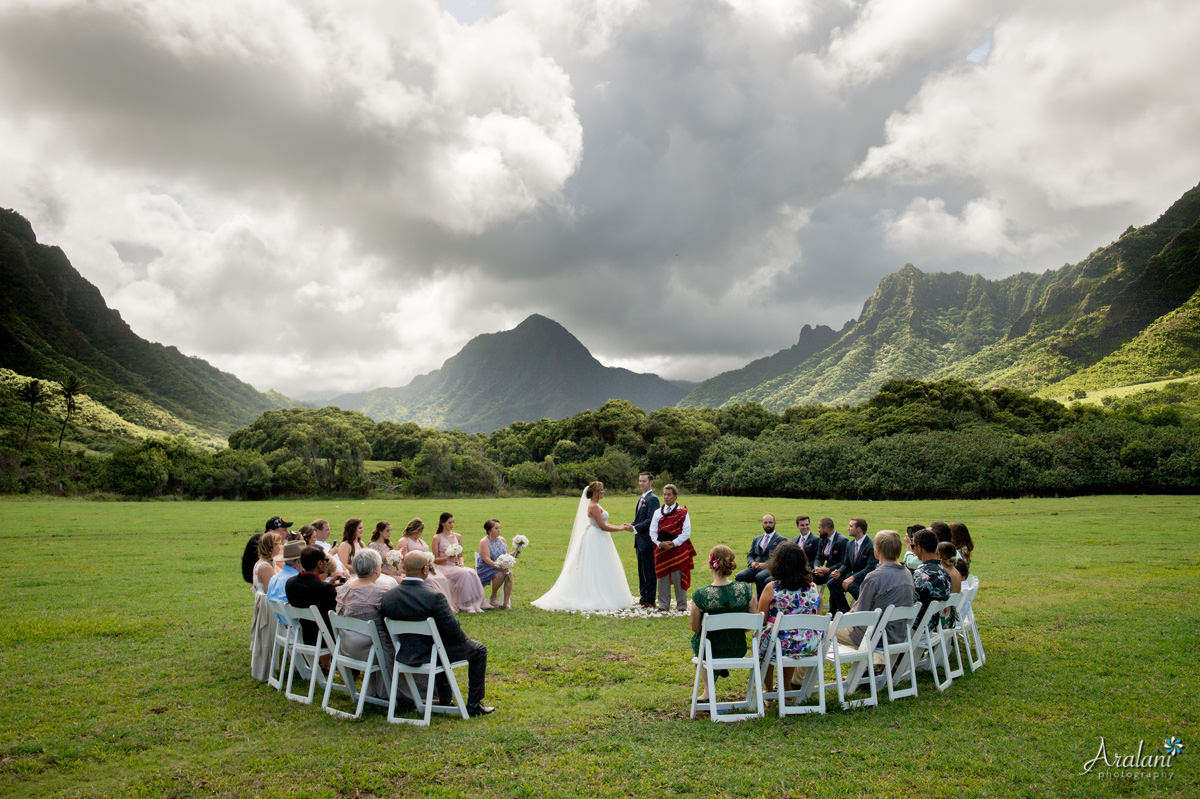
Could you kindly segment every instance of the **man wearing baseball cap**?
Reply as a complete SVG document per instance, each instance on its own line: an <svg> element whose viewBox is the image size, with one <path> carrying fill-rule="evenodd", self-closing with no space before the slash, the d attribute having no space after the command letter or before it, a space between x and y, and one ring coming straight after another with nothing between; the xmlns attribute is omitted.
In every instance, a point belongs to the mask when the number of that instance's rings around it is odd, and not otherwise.
<svg viewBox="0 0 1200 799"><path fill-rule="evenodd" d="M287 528L292 527L292 522L286 521L279 516L273 516L266 521L264 532L271 532L280 529L286 530L282 535L285 540L287 536Z"/></svg>

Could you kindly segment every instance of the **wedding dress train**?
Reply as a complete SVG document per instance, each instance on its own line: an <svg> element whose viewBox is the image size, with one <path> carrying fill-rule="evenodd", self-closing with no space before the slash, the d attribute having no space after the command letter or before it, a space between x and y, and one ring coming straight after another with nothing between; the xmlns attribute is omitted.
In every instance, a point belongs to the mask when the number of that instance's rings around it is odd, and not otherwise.
<svg viewBox="0 0 1200 799"><path fill-rule="evenodd" d="M628 609L634 601L623 567L610 533L598 527L587 513L589 501L585 490L578 507L567 552L560 575L552 588L532 603L536 607L546 610L575 611L610 611ZM603 519L607 523L608 513L603 511Z"/></svg>

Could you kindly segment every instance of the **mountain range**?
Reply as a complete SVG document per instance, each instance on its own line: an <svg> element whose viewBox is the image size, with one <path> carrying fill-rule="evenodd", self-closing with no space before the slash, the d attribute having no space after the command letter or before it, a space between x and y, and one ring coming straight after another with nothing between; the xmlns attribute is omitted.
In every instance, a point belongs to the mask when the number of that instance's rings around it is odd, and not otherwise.
<svg viewBox="0 0 1200 799"><path fill-rule="evenodd" d="M753 401L775 410L806 403L835 404L865 401L889 378L964 378L988 387L1009 386L1052 396L1199 374L1200 358L1200 188L1190 189L1152 224L1128 230L1075 265L992 280L959 272L925 273L910 264L881 279L859 314L840 329L805 324L793 346L695 385L602 365L567 329L536 313L512 329L477 336L441 366L403 386L337 396L329 402L379 420L412 421L425 426L488 432L516 421L566 417L618 397L648 410L666 406L710 407ZM296 404L279 394L261 392L204 361L139 338L57 249L39 243L29 223L16 212L0 210L0 366L11 375L58 381L73 373L85 380L88 397L143 432L186 432L222 438L268 409ZM0 396L11 410L16 397L9 387Z"/></svg>
<svg viewBox="0 0 1200 799"><path fill-rule="evenodd" d="M0 209L0 324L0 365L18 375L59 382L74 374L84 382L84 393L133 427L147 431L221 437L255 420L264 410L290 405L291 401L279 394L265 394L201 359L184 355L174 347L150 342L136 335L115 310L109 308L99 290L76 271L60 248L39 243L29 222L12 210Z"/></svg>
<svg viewBox="0 0 1200 799"><path fill-rule="evenodd" d="M1200 284L1200 189L1198 185L1183 195L1155 223L1126 230L1119 239L1077 263L1039 274L1020 273L997 281L958 272L925 274L910 264L882 279L856 319L851 321L827 346L805 353L805 335L795 347L702 382L679 402L682 407L698 407L753 401L775 410L806 403L854 403L868 399L887 378L963 378L987 387L1007 386L1059 397L1074 390L1126 385L1192 374L1200 369L1200 347L1196 292Z"/></svg>
<svg viewBox="0 0 1200 799"><path fill-rule="evenodd" d="M417 377L404 387L375 389L364 393L340 395L329 402L345 410L358 410L377 420L412 421L424 426L487 432L519 420L532 421L543 418L562 418L599 405L611 398L625 399L647 410L674 405L694 384L668 381L654 375L601 365L578 339L557 322L535 313L510 330L476 336L437 370Z"/></svg>

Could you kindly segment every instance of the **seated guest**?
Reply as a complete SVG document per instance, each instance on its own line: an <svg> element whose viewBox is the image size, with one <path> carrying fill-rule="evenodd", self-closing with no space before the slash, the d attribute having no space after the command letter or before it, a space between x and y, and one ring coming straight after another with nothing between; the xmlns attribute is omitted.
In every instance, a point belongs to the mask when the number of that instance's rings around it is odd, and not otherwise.
<svg viewBox="0 0 1200 799"><path fill-rule="evenodd" d="M274 533L264 533L259 536L258 551L258 561L254 564L252 583L254 590L265 593L272 577L278 572L282 565L283 544L279 536Z"/></svg>
<svg viewBox="0 0 1200 799"><path fill-rule="evenodd" d="M245 582L250 583L253 591L253 571L258 560L258 542L263 534L255 534L250 537L244 549L242 560L242 572ZM274 516L268 519L264 527L264 532L277 532L281 540L286 540L286 528L292 524L285 521L280 517Z"/></svg>
<svg viewBox="0 0 1200 799"><path fill-rule="evenodd" d="M314 545L315 528L310 525L302 525L297 531L298 538L307 546L311 546Z"/></svg>
<svg viewBox="0 0 1200 799"><path fill-rule="evenodd" d="M915 535L920 531L927 528L922 524L917 524L909 525L906 529L905 541L906 547L902 562L910 571L915 571L920 567L921 563L920 559L914 554L914 543Z"/></svg>
<svg viewBox="0 0 1200 799"><path fill-rule="evenodd" d="M818 535L811 532L811 521L809 515L797 515L795 522L799 534L791 541L803 549L810 564L816 564L819 548L821 543Z"/></svg>
<svg viewBox="0 0 1200 799"><path fill-rule="evenodd" d="M951 537L951 542L957 550L959 558L969 563L973 549L973 542L967 526L960 522L950 523Z"/></svg>
<svg viewBox="0 0 1200 799"><path fill-rule="evenodd" d="M862 580L876 567L877 563L871 538L866 536L867 524L864 519L856 517L849 520L848 530L851 540L847 547L845 557L842 563L830 572L828 583L830 598L830 606L829 613L848 612L850 604L846 598L847 593L854 597L858 597Z"/></svg>
<svg viewBox="0 0 1200 799"><path fill-rule="evenodd" d="M444 597L425 581L429 574L430 563L421 551L407 553L403 562L405 576L398 586L387 593L382 599L381 612L385 618L408 621L422 621L428 618L433 619L450 661L468 660L468 683L467 712L472 717L492 713L496 708L484 705L487 647L466 637ZM406 634L400 637L396 660L403 664L416 666L429 662L433 642L429 636ZM449 704L452 700L449 684L444 674L440 674L436 680L440 704Z"/></svg>
<svg viewBox="0 0 1200 799"><path fill-rule="evenodd" d="M951 580L951 593L959 593L961 590L962 576L957 568L958 555L954 545L950 542L940 542L937 547L936 551L938 558L949 575Z"/></svg>
<svg viewBox="0 0 1200 799"><path fill-rule="evenodd" d="M480 540L475 557L477 574L483 586L491 585L491 597L483 603L482 608L511 608L511 596L513 588L513 575L511 569L502 569L496 562L501 555L507 554L507 543L501 535L501 526L499 520L491 519L484 523L485 536ZM503 587L503 604L496 604L497 592Z"/></svg>
<svg viewBox="0 0 1200 799"><path fill-rule="evenodd" d="M259 558L258 552L259 542L263 534L261 533L255 533L248 540L245 546L242 557L242 575L245 582L251 585L253 591L253 575L256 564Z"/></svg>
<svg viewBox="0 0 1200 799"><path fill-rule="evenodd" d="M463 549L461 536L454 531L454 516L444 511L439 518L439 523L432 542L436 567L449 580L454 596L454 604L462 611L473 613L482 612L483 594L483 586L476 570L464 567L462 553ZM449 555L448 552L452 547L458 550L456 555Z"/></svg>
<svg viewBox="0 0 1200 799"><path fill-rule="evenodd" d="M928 529L920 529L913 537L912 546L914 555L920 560L921 564L913 574L913 582L918 602L922 605L917 620L922 616L931 601L945 602L950 597L951 579L939 560L936 552L938 544L936 533ZM930 620L929 629L936 632L940 625L939 618Z"/></svg>
<svg viewBox="0 0 1200 799"><path fill-rule="evenodd" d="M949 524L942 521L934 521L928 526L935 534L939 543L944 542L950 542L952 539L952 532Z"/></svg>
<svg viewBox="0 0 1200 799"><path fill-rule="evenodd" d="M277 623L266 598L266 592L272 577L276 574L278 566L282 565L282 543L275 533L268 532L258 535L258 560L254 567L252 578L254 593L251 633L251 674L257 680L266 682L269 676L271 654ZM278 565L275 559L277 555L280 559Z"/></svg>
<svg viewBox="0 0 1200 799"><path fill-rule="evenodd" d="M853 611L869 611L886 608L891 605L910 606L917 602L912 575L899 561L902 547L900 536L896 531L882 530L874 537L873 547L878 566L863 579ZM854 647L859 646L866 629L862 627L837 630L838 643ZM887 629L890 641L903 641L905 621L890 622ZM882 655L878 662L882 663Z"/></svg>
<svg viewBox="0 0 1200 799"><path fill-rule="evenodd" d="M299 558L302 571L287 581L286 586L287 601L293 608L304 609L314 606L318 608L325 626L329 629L328 614L335 609L337 599L335 587L323 579L324 575L321 568L327 560L325 553L318 547L303 547ZM318 629L315 621L301 618L301 626L304 643L310 645L318 642Z"/></svg>
<svg viewBox="0 0 1200 799"><path fill-rule="evenodd" d="M693 592L689 605L690 625L693 632L691 643L694 654L699 655L700 636L704 614L718 614L732 612L755 612L754 593L747 581L731 582L730 577L736 565L736 557L732 549L723 545L716 545L710 552L707 560L712 576L712 584ZM747 650L746 632L735 630L716 630L708 636L714 658L734 658L743 657ZM710 701L706 695L696 700L702 702Z"/></svg>
<svg viewBox="0 0 1200 799"><path fill-rule="evenodd" d="M825 585L830 578L830 573L844 561L848 540L835 530L833 520L828 517L823 517L818 524L818 536L817 558L812 564L812 581L818 585Z"/></svg>
<svg viewBox="0 0 1200 799"><path fill-rule="evenodd" d="M754 538L747 556L747 567L738 573L736 577L737 582L756 583L757 593L761 594L767 581L771 575L766 569L766 563L771 553L777 545L785 541L784 537L778 534L775 529L776 525L775 517L771 514L767 514L762 517L763 534Z"/></svg>
<svg viewBox="0 0 1200 799"><path fill-rule="evenodd" d="M337 556L335 548L327 542L332 532L328 521L324 519L317 519L309 524L314 530L314 534L311 544L321 548L333 561L339 576L349 577L346 566Z"/></svg>
<svg viewBox="0 0 1200 799"><path fill-rule="evenodd" d="M336 612L341 615L375 622L383 651L379 655L381 665L390 672L390 665L394 657L393 645L382 621L381 604L384 595L398 584L395 580L384 582L381 570L382 558L375 549L365 548L359 550L353 562L355 576L337 589ZM371 644L370 638L352 632L343 632L343 651L350 656L359 659L365 659ZM370 688L371 695L381 698L388 698L382 681L374 681Z"/></svg>
<svg viewBox="0 0 1200 799"><path fill-rule="evenodd" d="M759 598L758 611L765 613L765 621L768 628L773 624L777 616L804 613L819 614L821 605L819 589L812 580L804 550L790 541L776 547L767 565L772 577ZM802 657L814 654L820 640L820 632L808 630L793 630L779 634L783 655L790 657ZM772 691L774 653L772 649L764 678L764 690ZM784 668L780 684L785 687L791 683L796 668ZM768 654L770 634L763 634L759 659Z"/></svg>
<svg viewBox="0 0 1200 799"><path fill-rule="evenodd" d="M304 548L301 542L294 541L285 543L283 549L283 564L279 571L268 582L267 597L269 601L287 602L286 585L288 581L299 574L300 560L300 555ZM279 618L280 623L285 623L285 619Z"/></svg>

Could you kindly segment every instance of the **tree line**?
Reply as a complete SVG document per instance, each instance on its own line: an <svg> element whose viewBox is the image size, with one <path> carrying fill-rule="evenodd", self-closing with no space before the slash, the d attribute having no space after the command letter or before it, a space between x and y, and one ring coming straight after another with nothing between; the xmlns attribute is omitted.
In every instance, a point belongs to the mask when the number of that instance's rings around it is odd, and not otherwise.
<svg viewBox="0 0 1200 799"><path fill-rule="evenodd" d="M1136 492L1194 492L1200 481L1200 385L1181 383L1131 399L1068 406L1012 389L983 389L964 381L891 380L870 400L855 406L802 405L775 413L756 403L697 409L664 408L648 412L620 399L564 419L517 422L488 434L435 430L408 423L376 422L360 413L335 408L270 410L229 437L229 446L213 453L181 437L148 439L116 449L108 458L86 457L43 444L21 446L13 430L0 447L3 492L108 493L131 497L262 498L281 496L401 496L571 493L594 478L617 490L633 489L639 470L685 485L690 491L716 494L891 499L1004 497Z"/></svg>

